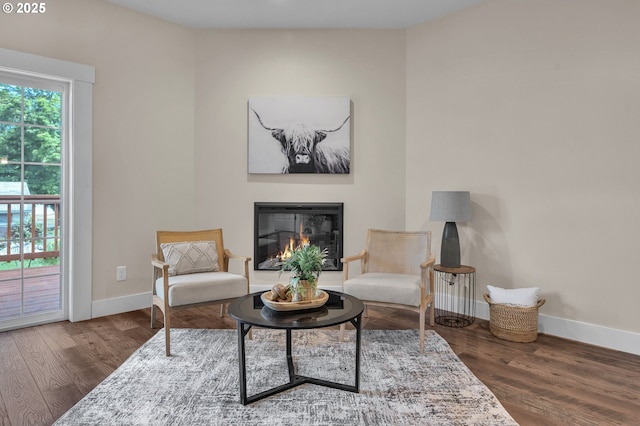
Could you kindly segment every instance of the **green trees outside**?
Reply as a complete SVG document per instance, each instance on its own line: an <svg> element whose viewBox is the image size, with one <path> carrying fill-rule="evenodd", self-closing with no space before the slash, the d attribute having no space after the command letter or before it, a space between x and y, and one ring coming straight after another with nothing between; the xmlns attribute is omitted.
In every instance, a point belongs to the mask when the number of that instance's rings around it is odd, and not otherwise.
<svg viewBox="0 0 640 426"><path fill-rule="evenodd" d="M62 92L0 83L0 183L0 195L19 195L18 184L24 179L29 192L23 195L60 195L61 175L61 150ZM54 228L53 220L47 223L48 229L44 229L43 223L33 223L30 218L38 207L44 216L57 205L26 205L22 228L20 224L19 215L14 215L9 225L7 215L9 203L12 203L12 212L16 213L14 201L0 202L0 253L6 253L7 246L18 247L22 244L35 246L38 251L57 250L60 236L53 236ZM59 264L59 257L25 261L25 267L53 264ZM0 262L0 270L14 268L18 266L12 262Z"/></svg>
<svg viewBox="0 0 640 426"><path fill-rule="evenodd" d="M61 92L4 84L0 84L0 174L0 182L21 182L22 148L24 139L24 179L27 183L31 194L46 195L60 195L61 151L61 125L62 121Z"/></svg>

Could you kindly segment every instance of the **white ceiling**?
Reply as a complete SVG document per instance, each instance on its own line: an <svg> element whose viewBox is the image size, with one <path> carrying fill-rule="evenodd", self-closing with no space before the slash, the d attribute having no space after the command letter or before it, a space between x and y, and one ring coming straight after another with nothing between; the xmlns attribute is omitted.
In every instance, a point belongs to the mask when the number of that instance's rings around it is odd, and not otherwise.
<svg viewBox="0 0 640 426"><path fill-rule="evenodd" d="M195 28L370 28L389 29L406 28L462 9L486 0L106 0L120 5L185 26Z"/></svg>

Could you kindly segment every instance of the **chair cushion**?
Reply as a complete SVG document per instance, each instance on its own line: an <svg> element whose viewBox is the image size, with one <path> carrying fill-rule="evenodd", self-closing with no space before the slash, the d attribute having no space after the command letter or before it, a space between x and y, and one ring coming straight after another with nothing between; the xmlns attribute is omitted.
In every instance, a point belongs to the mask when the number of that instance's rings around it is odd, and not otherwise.
<svg viewBox="0 0 640 426"><path fill-rule="evenodd" d="M343 287L345 293L352 295L364 301L371 301L393 303L414 306L420 306L420 297L421 293L420 288L421 276L386 273L367 273L348 280L344 282Z"/></svg>
<svg viewBox="0 0 640 426"><path fill-rule="evenodd" d="M207 272L205 273L191 274L168 277L169 285L168 300L171 307L239 297L247 294L247 280L244 276L225 272ZM163 288L163 278L156 279L156 293L162 300L164 295Z"/></svg>
<svg viewBox="0 0 640 426"><path fill-rule="evenodd" d="M217 248L215 241L192 241L190 242L164 243L160 245L165 260L169 265L169 276L195 273L219 271Z"/></svg>

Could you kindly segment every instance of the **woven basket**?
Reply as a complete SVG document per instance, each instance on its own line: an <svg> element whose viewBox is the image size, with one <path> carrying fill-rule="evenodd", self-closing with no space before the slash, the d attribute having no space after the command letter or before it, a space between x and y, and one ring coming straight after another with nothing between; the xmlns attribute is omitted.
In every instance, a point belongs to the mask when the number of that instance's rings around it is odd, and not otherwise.
<svg viewBox="0 0 640 426"><path fill-rule="evenodd" d="M483 297L490 307L490 330L491 334L500 339L514 342L532 342L537 339L538 321L538 309L545 303L545 299L540 299L536 305L532 307L520 307L503 304L498 304L492 303L488 294L484 294Z"/></svg>

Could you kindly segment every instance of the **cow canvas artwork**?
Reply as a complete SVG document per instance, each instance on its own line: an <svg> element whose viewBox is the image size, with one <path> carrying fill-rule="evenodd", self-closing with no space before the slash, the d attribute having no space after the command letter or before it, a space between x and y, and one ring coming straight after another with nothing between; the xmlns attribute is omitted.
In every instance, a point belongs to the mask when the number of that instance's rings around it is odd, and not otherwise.
<svg viewBox="0 0 640 426"><path fill-rule="evenodd" d="M330 174L350 174L350 121L350 99L346 97L254 97L249 99L248 112L248 172L254 174L317 173Z"/></svg>

